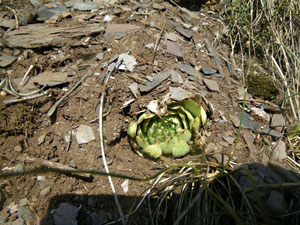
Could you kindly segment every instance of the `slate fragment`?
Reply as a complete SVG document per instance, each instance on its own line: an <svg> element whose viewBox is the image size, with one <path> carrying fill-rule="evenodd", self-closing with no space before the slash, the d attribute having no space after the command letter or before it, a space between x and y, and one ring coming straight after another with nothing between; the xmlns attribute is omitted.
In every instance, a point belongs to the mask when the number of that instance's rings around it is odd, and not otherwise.
<svg viewBox="0 0 300 225"><path fill-rule="evenodd" d="M189 92L180 87L170 87L170 97L172 100L181 101L185 99L190 98Z"/></svg>
<svg viewBox="0 0 300 225"><path fill-rule="evenodd" d="M57 225L77 225L78 223L76 218L80 209L81 208L78 208L69 203L61 203L58 208L54 210L53 218L54 220L54 224Z"/></svg>
<svg viewBox="0 0 300 225"><path fill-rule="evenodd" d="M80 125L77 129L76 135L77 143L80 144L84 144L89 142L95 139L95 138L92 128L86 125Z"/></svg>
<svg viewBox="0 0 300 225"><path fill-rule="evenodd" d="M136 25L128 24L110 24L106 26L104 38L108 38L118 36L122 36L126 34L127 33L136 31L142 28Z"/></svg>
<svg viewBox="0 0 300 225"><path fill-rule="evenodd" d="M73 8L80 11L91 11L91 10L99 8L98 4L94 2L76 2L73 4Z"/></svg>
<svg viewBox="0 0 300 225"><path fill-rule="evenodd" d="M202 73L206 75L211 75L217 73L217 70L215 69L203 67L202 66L201 71Z"/></svg>
<svg viewBox="0 0 300 225"><path fill-rule="evenodd" d="M6 32L3 37L3 39L8 47L13 48L35 48L53 46L60 46L77 45L78 47L78 42L84 37L103 32L105 28L99 24L87 24L78 26L60 27L56 27L52 25L43 23L41 24L29 24L25 26L22 26L17 30Z"/></svg>
<svg viewBox="0 0 300 225"><path fill-rule="evenodd" d="M219 92L220 90L219 91L219 86L217 82L209 79L203 78L203 81L204 83L210 91L212 91Z"/></svg>
<svg viewBox="0 0 300 225"><path fill-rule="evenodd" d="M8 55L2 52L0 52L0 67L5 67L11 65L17 58L13 56Z"/></svg>
<svg viewBox="0 0 300 225"><path fill-rule="evenodd" d="M150 82L149 82L146 84L141 84L139 85L140 91L145 92L147 92L153 89L159 85L165 80L169 78L168 77L172 74L172 71L166 71L168 72L163 72L157 73L154 77L154 79Z"/></svg>
<svg viewBox="0 0 300 225"><path fill-rule="evenodd" d="M50 8L45 5L39 8L38 14L38 18L37 19L41 21L45 21L51 18L52 17L68 12L69 12L69 8L68 10L65 5L61 4L58 4Z"/></svg>
<svg viewBox="0 0 300 225"><path fill-rule="evenodd" d="M175 57L183 58L183 54L181 48L181 46L176 42L171 41L167 40L165 42L167 46L166 52L170 54L177 56Z"/></svg>
<svg viewBox="0 0 300 225"><path fill-rule="evenodd" d="M187 64L178 63L177 65L178 69L200 80L201 82L202 78L202 77L200 73L193 67Z"/></svg>
<svg viewBox="0 0 300 225"><path fill-rule="evenodd" d="M192 39L191 38L193 35L193 33L186 29L181 26L177 26L175 27L176 31L177 31L186 38L188 39Z"/></svg>

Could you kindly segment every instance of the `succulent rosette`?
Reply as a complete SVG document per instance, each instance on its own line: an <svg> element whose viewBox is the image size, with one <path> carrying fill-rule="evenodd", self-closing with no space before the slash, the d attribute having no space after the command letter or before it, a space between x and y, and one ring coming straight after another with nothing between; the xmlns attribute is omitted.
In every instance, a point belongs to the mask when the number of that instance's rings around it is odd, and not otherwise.
<svg viewBox="0 0 300 225"><path fill-rule="evenodd" d="M190 151L190 147L189 143L195 134L199 133L201 125L205 123L207 116L205 110L194 101L191 99L180 102L172 103L167 106L166 113L160 116L153 113L146 112L139 116L137 120L131 122L128 129L128 134L137 144L141 149L142 152L154 158L160 158L162 154L167 155L171 155L174 157L183 157Z"/></svg>

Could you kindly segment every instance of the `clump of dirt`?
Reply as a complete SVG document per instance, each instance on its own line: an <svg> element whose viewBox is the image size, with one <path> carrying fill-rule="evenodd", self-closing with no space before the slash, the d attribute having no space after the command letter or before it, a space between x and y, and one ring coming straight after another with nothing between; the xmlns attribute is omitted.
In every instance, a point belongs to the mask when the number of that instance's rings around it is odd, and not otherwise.
<svg viewBox="0 0 300 225"><path fill-rule="evenodd" d="M36 115L36 108L33 108L30 106L23 104L20 103L12 107L7 106L2 103L3 99L0 99L0 121L1 119L0 128L0 137L4 137L23 134L30 135L33 131L36 126L36 124L34 124L35 118L34 120L34 115Z"/></svg>

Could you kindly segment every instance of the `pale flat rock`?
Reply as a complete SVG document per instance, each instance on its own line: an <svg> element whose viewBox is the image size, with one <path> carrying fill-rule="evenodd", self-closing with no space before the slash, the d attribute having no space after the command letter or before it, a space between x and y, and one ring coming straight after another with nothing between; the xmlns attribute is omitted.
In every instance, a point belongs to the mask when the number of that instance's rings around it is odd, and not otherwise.
<svg viewBox="0 0 300 225"><path fill-rule="evenodd" d="M135 82L129 85L129 89L130 89L135 98L137 98L139 94L140 94L138 89L139 85Z"/></svg>
<svg viewBox="0 0 300 225"><path fill-rule="evenodd" d="M170 54L177 56L175 57L183 58L183 52L182 52L180 44L179 44L176 42L171 41L167 40L166 39L165 43L167 46L166 52Z"/></svg>
<svg viewBox="0 0 300 225"><path fill-rule="evenodd" d="M21 26L19 30L9 31L4 34L3 39L8 47L13 48L35 48L53 46L59 46L74 45L78 46L78 42L84 37L89 36L93 34L103 33L105 29L101 24L89 24L65 27L65 26L60 27L56 27L52 25L43 23L41 24L29 24L25 26Z"/></svg>
<svg viewBox="0 0 300 225"><path fill-rule="evenodd" d="M180 87L170 87L170 97L172 100L181 101L185 99L190 98L189 92Z"/></svg>
<svg viewBox="0 0 300 225"><path fill-rule="evenodd" d="M99 7L97 3L93 2L78 2L80 1L76 2L73 4L73 8L80 11L92 11L90 10L98 9L98 7Z"/></svg>
<svg viewBox="0 0 300 225"><path fill-rule="evenodd" d="M140 84L139 87L140 91L145 92L147 92L153 89L159 85L165 80L169 78L169 77L172 73L172 70L169 71L157 73L154 77L153 80L149 82L146 84Z"/></svg>
<svg viewBox="0 0 300 225"><path fill-rule="evenodd" d="M285 118L284 118L282 114L273 114L270 127L273 128L278 129L279 131L283 131L282 130L286 124Z"/></svg>
<svg viewBox="0 0 300 225"><path fill-rule="evenodd" d="M84 144L89 142L95 139L95 138L92 128L88 126L84 125L80 125L77 130L76 135L77 143L80 144Z"/></svg>
<svg viewBox="0 0 300 225"><path fill-rule="evenodd" d="M203 67L202 66L201 71L202 73L206 75L211 75L217 73L217 70L215 69Z"/></svg>
<svg viewBox="0 0 300 225"><path fill-rule="evenodd" d="M175 71L173 71L171 75L171 81L175 83L183 84L184 81L183 80L180 74Z"/></svg>
<svg viewBox="0 0 300 225"><path fill-rule="evenodd" d="M270 120L270 115L267 113L262 109L256 107L252 107L251 110L251 111L254 115L259 117L261 119L265 120L267 122L271 121Z"/></svg>
<svg viewBox="0 0 300 225"><path fill-rule="evenodd" d="M280 140L277 144L273 151L273 155L274 159L280 161L278 162L282 162L286 157L287 156L286 151L287 148L285 142L284 142Z"/></svg>
<svg viewBox="0 0 300 225"><path fill-rule="evenodd" d="M119 57L119 60L123 60L122 64L119 66L119 70L127 70L131 72L133 72L137 65L137 63L134 57L126 53L122 53Z"/></svg>
<svg viewBox="0 0 300 225"><path fill-rule="evenodd" d="M191 38L193 35L193 33L186 29L181 26L176 26L175 30L176 28L176 32L177 31L186 38L188 39L192 39Z"/></svg>
<svg viewBox="0 0 300 225"><path fill-rule="evenodd" d="M107 38L117 36L122 36L127 33L132 32L134 32L142 28L136 25L128 24L110 24L108 25L107 26L105 30L105 35L103 36Z"/></svg>
<svg viewBox="0 0 300 225"><path fill-rule="evenodd" d="M17 58L13 56L8 55L4 53L0 52L0 67L5 67L11 65Z"/></svg>
<svg viewBox="0 0 300 225"><path fill-rule="evenodd" d="M166 32L165 38L168 40L172 40L170 41L176 42L176 41L181 39L182 38L178 35L172 32L168 32L167 34Z"/></svg>
<svg viewBox="0 0 300 225"><path fill-rule="evenodd" d="M210 91L212 91L219 92L220 90L219 91L219 86L217 82L209 79L204 78L202 79L204 83Z"/></svg>
<svg viewBox="0 0 300 225"><path fill-rule="evenodd" d="M38 14L38 18L37 19L41 21L45 21L51 18L52 17L60 15L64 13L69 12L69 10L66 6L62 4L57 4L59 5L53 5L53 7L48 7L45 5L39 8Z"/></svg>
<svg viewBox="0 0 300 225"><path fill-rule="evenodd" d="M285 212L285 209L284 204L285 204L283 195L277 191L273 190L272 190L269 196L269 197L266 202L267 210L273 213L277 213L281 214Z"/></svg>
<svg viewBox="0 0 300 225"><path fill-rule="evenodd" d="M202 77L199 71L198 71L193 67L187 64L178 63L177 66L179 70L188 74L200 80L202 80Z"/></svg>

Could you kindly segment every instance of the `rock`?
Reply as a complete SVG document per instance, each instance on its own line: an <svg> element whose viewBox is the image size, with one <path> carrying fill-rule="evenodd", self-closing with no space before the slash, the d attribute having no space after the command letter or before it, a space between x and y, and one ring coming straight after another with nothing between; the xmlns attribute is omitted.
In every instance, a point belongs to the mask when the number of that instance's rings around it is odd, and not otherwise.
<svg viewBox="0 0 300 225"><path fill-rule="evenodd" d="M42 2L39 0L30 0L30 3L36 8L40 8L38 7L42 6Z"/></svg>
<svg viewBox="0 0 300 225"><path fill-rule="evenodd" d="M261 119L266 120L264 121L268 122L270 121L270 117L268 113L267 113L262 109L256 107L252 107L251 110L252 113L256 116L257 116Z"/></svg>
<svg viewBox="0 0 300 225"><path fill-rule="evenodd" d="M47 187L43 189L40 193L41 196L46 196L48 193L49 195L49 193L51 189L50 187Z"/></svg>
<svg viewBox="0 0 300 225"><path fill-rule="evenodd" d="M170 41L176 42L176 41L181 39L180 36L172 32L167 32L169 33L166 33L165 38L168 40L172 40Z"/></svg>
<svg viewBox="0 0 300 225"><path fill-rule="evenodd" d="M78 208L69 203L61 203L58 208L54 210L53 216L54 222L55 225L77 225L78 223L76 218L80 209L81 208Z"/></svg>
<svg viewBox="0 0 300 225"><path fill-rule="evenodd" d="M200 80L200 81L202 80L202 76L201 75L195 68L191 66L186 64L178 63L177 65L178 69Z"/></svg>
<svg viewBox="0 0 300 225"><path fill-rule="evenodd" d="M97 54L96 57L97 59L101 61L102 60L104 56L103 52L101 52Z"/></svg>
<svg viewBox="0 0 300 225"><path fill-rule="evenodd" d="M231 145L234 143L235 138L228 136L226 136L222 135L222 138Z"/></svg>
<svg viewBox="0 0 300 225"><path fill-rule="evenodd" d="M269 197L266 202L266 209L271 213L281 214L285 212L284 202L284 198L282 194L277 191L273 190L272 190Z"/></svg>
<svg viewBox="0 0 300 225"><path fill-rule="evenodd" d="M39 8L38 14L38 18L37 19L41 21L45 21L51 18L52 17L60 15L64 13L69 12L65 5L61 4L56 4L58 5L54 5L50 8L45 5Z"/></svg>
<svg viewBox="0 0 300 225"><path fill-rule="evenodd" d="M283 128L284 128L286 124L285 119L282 114L273 114L270 127L273 128L274 128L280 132L281 132Z"/></svg>
<svg viewBox="0 0 300 225"><path fill-rule="evenodd" d="M101 211L98 213L94 212L90 214L88 214L91 220L91 225L95 225L104 224L108 222L108 220L106 214L102 211Z"/></svg>
<svg viewBox="0 0 300 225"><path fill-rule="evenodd" d="M218 153L215 153L207 157L210 159L210 160L215 162L223 166L225 166L227 163L229 159L230 158L226 155L220 152L216 152Z"/></svg>
<svg viewBox="0 0 300 225"><path fill-rule="evenodd" d="M131 72L136 68L137 64L137 63L134 57L129 55L125 53L122 53L121 55L120 53L119 60L123 60L122 64L119 66L119 70L127 70Z"/></svg>
<svg viewBox="0 0 300 225"><path fill-rule="evenodd" d="M177 31L186 38L188 39L192 39L191 38L193 35L193 33L186 29L181 26L176 26L175 30L176 28L176 32Z"/></svg>
<svg viewBox="0 0 300 225"><path fill-rule="evenodd" d="M21 218L17 218L16 220L11 223L11 225L25 225L25 221Z"/></svg>
<svg viewBox="0 0 300 225"><path fill-rule="evenodd" d="M0 22L0 27L8 28L12 30L13 29L16 27L16 21L13 19L2 19Z"/></svg>
<svg viewBox="0 0 300 225"><path fill-rule="evenodd" d="M125 194L128 192L129 186L129 179L126 179L121 185L122 188Z"/></svg>
<svg viewBox="0 0 300 225"><path fill-rule="evenodd" d="M165 43L167 47L166 52L170 54L177 56L175 57L183 58L183 54L181 48L181 46L176 42L171 41L167 40L166 39Z"/></svg>
<svg viewBox="0 0 300 225"><path fill-rule="evenodd" d="M9 213L7 212L0 211L0 224L4 224L9 216Z"/></svg>
<svg viewBox="0 0 300 225"><path fill-rule="evenodd" d="M250 158L255 159L257 158L256 152L257 154L257 149L254 143L254 139L251 134L249 130L245 130L243 136L244 139L247 144L248 149L249 147L250 154Z"/></svg>
<svg viewBox="0 0 300 225"><path fill-rule="evenodd" d="M9 210L10 214L13 214L17 212L18 210L18 206L19 205L15 204L15 202L10 203L7 207Z"/></svg>
<svg viewBox="0 0 300 225"><path fill-rule="evenodd" d="M219 92L220 90L219 91L219 86L217 82L209 79L203 78L203 81L204 83L210 91L212 91Z"/></svg>
<svg viewBox="0 0 300 225"><path fill-rule="evenodd" d="M104 38L109 38L117 36L120 37L126 34L126 33L133 32L137 31L138 30L142 28L136 25L128 24L110 24L106 26Z"/></svg>
<svg viewBox="0 0 300 225"><path fill-rule="evenodd" d="M147 92L153 89L163 82L164 80L168 79L168 77L172 74L172 70L169 70L171 71L157 73L154 77L152 81L146 84L140 84L139 87L140 91L143 92Z"/></svg>
<svg viewBox="0 0 300 225"><path fill-rule="evenodd" d="M217 70L215 69L202 67L201 70L201 72L205 75L211 75L217 73Z"/></svg>
<svg viewBox="0 0 300 225"><path fill-rule="evenodd" d="M97 3L93 2L78 2L80 1L76 2L73 4L73 8L80 11L92 11L90 10L98 9L98 7L99 7Z"/></svg>
<svg viewBox="0 0 300 225"><path fill-rule="evenodd" d="M43 143L44 143L46 135L44 133L43 135L39 136L37 141L39 146L40 145Z"/></svg>
<svg viewBox="0 0 300 225"><path fill-rule="evenodd" d="M170 98L177 101L181 101L185 99L190 98L189 92L180 87L174 87L176 88L170 87Z"/></svg>
<svg viewBox="0 0 300 225"><path fill-rule="evenodd" d="M22 198L24 199L21 199L19 203L19 207L23 207L27 206L29 202L27 198Z"/></svg>
<svg viewBox="0 0 300 225"><path fill-rule="evenodd" d="M84 144L89 142L95 139L95 138L92 128L88 126L84 125L80 125L77 130L76 135L77 143L80 144Z"/></svg>
<svg viewBox="0 0 300 225"><path fill-rule="evenodd" d="M22 146L19 144L15 146L14 149L15 152L21 152L22 150Z"/></svg>
<svg viewBox="0 0 300 225"><path fill-rule="evenodd" d="M162 11L166 9L166 7L160 4L154 3L152 5L153 9L159 10Z"/></svg>
<svg viewBox="0 0 300 225"><path fill-rule="evenodd" d="M287 150L286 146L285 141L284 143L281 139L276 146L273 151L273 155L274 159L280 161L278 162L282 162L285 159L287 155L286 152L286 148Z"/></svg>
<svg viewBox="0 0 300 225"><path fill-rule="evenodd" d="M135 82L131 84L130 83L129 88L136 99L138 96L139 95L140 95L138 88L139 87L137 83Z"/></svg>
<svg viewBox="0 0 300 225"><path fill-rule="evenodd" d="M208 153L219 151L219 148L215 143L211 142L205 147L205 152Z"/></svg>
<svg viewBox="0 0 300 225"><path fill-rule="evenodd" d="M234 115L229 115L231 120L232 121L234 126L237 128L239 127L240 121L238 117Z"/></svg>
<svg viewBox="0 0 300 225"><path fill-rule="evenodd" d="M6 67L12 64L17 58L13 56L8 55L2 52L0 52L0 67Z"/></svg>
<svg viewBox="0 0 300 225"><path fill-rule="evenodd" d="M29 224L35 221L35 219L31 212L28 208L24 207L20 207L17 214L18 216L18 218L22 218L26 223L27 224Z"/></svg>
<svg viewBox="0 0 300 225"><path fill-rule="evenodd" d="M174 70L171 74L171 81L175 83L183 84L183 80L180 74L175 71Z"/></svg>

